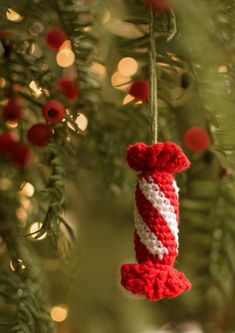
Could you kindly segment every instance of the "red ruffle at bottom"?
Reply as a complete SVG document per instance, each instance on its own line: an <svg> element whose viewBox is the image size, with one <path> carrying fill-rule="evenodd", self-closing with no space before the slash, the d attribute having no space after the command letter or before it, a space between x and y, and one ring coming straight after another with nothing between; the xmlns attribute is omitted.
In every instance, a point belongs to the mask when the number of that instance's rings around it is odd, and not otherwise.
<svg viewBox="0 0 235 333"><path fill-rule="evenodd" d="M149 261L139 264L124 264L121 269L122 280L121 281L122 286L129 291L137 295L141 295L146 296L149 300L153 301L157 301L163 298L173 298L179 295L185 291L190 289L191 285L190 281L186 278L184 274L180 272L171 266L160 264L155 264Z"/></svg>

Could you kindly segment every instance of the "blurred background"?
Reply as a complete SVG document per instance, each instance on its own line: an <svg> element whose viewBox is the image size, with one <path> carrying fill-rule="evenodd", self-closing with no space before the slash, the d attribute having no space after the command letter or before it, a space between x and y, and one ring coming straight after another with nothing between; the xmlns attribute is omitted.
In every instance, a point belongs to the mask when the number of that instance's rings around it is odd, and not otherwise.
<svg viewBox="0 0 235 333"><path fill-rule="evenodd" d="M48 157L52 152L49 148L35 149L36 161L28 170L19 172L1 156L0 181L0 212L1 226L0 261L4 278L0 279L1 332L5 333L21 302L21 282L11 275L24 269L21 264L16 267L12 258L15 248L13 244L23 242L26 249L26 269L37 265L41 273L34 280L43 284L38 288L48 295L50 315L58 333L235 333L234 301L235 297L235 186L234 180L235 150L235 116L233 91L235 83L234 59L235 41L235 0L174 0L165 11L156 10L155 15L158 89L159 127L161 141L174 141L182 147L192 162L191 168L177 177L180 193L181 224L180 229L180 247L177 265L192 282L192 290L175 299L154 303L128 293L120 287L120 268L123 263L135 262L133 239L134 222L133 218L135 175L125 163L125 151L128 145L135 142L150 142L150 132L148 103L130 93L130 87L139 80L149 81L148 61L149 57L149 6L142 0L93 0L87 1L1 0L0 7L0 87L1 109L7 104L8 80L14 83L14 88L21 97L25 114L24 122L5 122L1 118L1 131L24 132L35 119L34 105L48 97L63 99L55 88L55 80L65 75L76 81L81 90L81 98L65 107L74 111L73 121L64 123L57 133L65 138L64 147L60 142L53 152L55 157L61 148L67 150L63 162L64 186L61 193L60 184L47 183L52 163ZM41 194L45 188L55 190L57 203L65 195L65 203L58 210L58 216L67 222L58 226L44 224L49 199ZM58 50L52 52L45 42L47 31L58 27L66 31L67 39ZM33 328L18 327L14 332L54 332L37 325ZM12 63L6 66L6 55L12 42ZM36 297L35 290L28 286L27 293ZM56 247L53 232L56 228ZM23 316L22 323L30 320Z"/></svg>

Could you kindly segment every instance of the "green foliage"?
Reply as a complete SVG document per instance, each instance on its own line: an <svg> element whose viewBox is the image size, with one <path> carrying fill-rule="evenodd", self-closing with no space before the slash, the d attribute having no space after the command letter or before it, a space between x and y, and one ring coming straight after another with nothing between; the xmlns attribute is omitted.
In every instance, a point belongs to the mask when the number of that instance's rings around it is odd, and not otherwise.
<svg viewBox="0 0 235 333"><path fill-rule="evenodd" d="M60 99L66 109L65 121L53 127L53 141L45 149L33 149L38 161L34 161L32 167L24 171L18 170L4 157L0 156L2 170L0 179L14 184L6 194L10 195L9 204L13 212L8 212L2 203L0 207L0 215L6 227L0 232L6 245L5 259L6 263L0 283L2 294L0 305L4 307L9 303L9 314L15 318L15 322L12 320L0 322L9 332L22 333L45 333L54 332L54 326L48 312L48 306L44 298L43 286L40 282L40 276L34 256L31 260L27 236L33 236L36 240L46 233L54 240L58 251L57 258L66 259L71 248L71 244L75 236L73 228L66 222L63 214L66 209L66 204L64 183L67 173L66 162L72 159L75 154L75 148L80 131L76 122L79 113L97 108L99 83L90 70L96 39L88 30L94 20L89 8L79 1L28 1L16 2L2 1L0 5L1 20L0 29L1 33L0 50L0 74L3 83L0 92L0 103L3 108L8 98L17 97L23 110L23 118L14 131L18 134L20 141L27 143L27 130L34 124L42 121L41 110L43 104L49 99ZM74 77L79 83L79 97L75 103L71 103L63 96L58 97L57 80L67 73L55 64L55 57L46 45L46 34L49 29L59 26L64 30L71 42L71 48L75 56L75 60L72 70ZM22 182L31 181L35 189L35 195L32 201L32 213L22 228L22 220L17 221L16 210L22 206L15 198ZM34 221L42 221L42 227L38 232L28 235L28 228ZM19 259L26 268L21 271L13 269L9 271L9 261L19 263ZM19 22L7 20L7 15L12 10L21 15ZM1 133L9 130L9 125L0 116L0 123ZM31 86L32 81L42 94L36 94ZM65 236L64 226L70 237ZM5 193L1 190L0 194L1 198Z"/></svg>
<svg viewBox="0 0 235 333"><path fill-rule="evenodd" d="M25 133L31 123L40 121L41 105L49 98L56 98L58 93L54 88L57 79L63 74L55 63L55 57L45 46L45 32L55 26L62 27L70 38L72 49L76 56L74 70L81 94L79 99L73 104L68 103L64 97L58 96L68 110L65 121L54 128L55 134L53 142L41 152L34 150L39 156L37 167L20 173L1 156L1 178L11 177L16 191L8 197L1 191L2 202L7 203L12 212L6 209L5 204L0 204L1 217L7 227L0 232L7 245L7 252L0 281L0 307L4 309L3 318L13 313L18 320L14 323L13 332L51 332L52 328L44 301L34 260L28 260L28 242L22 240L27 231L19 228L19 222L13 213L20 205L13 197L23 181L29 181L35 186L34 209L27 223L27 228L35 220L44 222L37 238L46 232L55 240L60 256L65 259L75 233L62 214L67 207L63 178L75 180L75 160L79 160L79 174L88 176L90 181L79 179L79 186L84 196L91 196L89 208L95 218L101 210L110 214L109 228L102 220L82 228L87 230L86 265L91 266L93 289L84 291L86 299L88 314L82 309L86 321L90 323L89 311L99 310L104 332L133 332L133 318L138 322L147 310L152 313L153 322L158 325L170 321L174 326L173 330L181 332L181 322L197 319L203 326L204 332L231 332L235 327L233 315L233 302L235 294L234 219L235 215L234 158L235 145L233 88L234 84L234 1L202 0L174 1L174 11L159 13L155 15L158 88L158 96L160 140L171 140L183 145L182 138L187 129L193 126L204 127L210 134L212 141L208 150L200 155L186 150L192 162L192 168L178 179L181 189L181 247L179 261L181 267L192 280L193 288L191 292L175 300L150 305L143 302L139 308L133 300L126 301L116 285L108 286L109 273L107 268L124 259L132 246L130 236L131 223L122 218L117 222L115 207L119 211L124 210L129 219L134 178L124 162L126 146L136 141L150 142L148 104L140 105L133 101L121 107L121 101L129 90L115 91L108 82L122 56L132 56L138 61L139 71L130 79L149 78L149 17L143 1L124 1L120 3L101 1L97 5L98 17L100 7L115 11L111 21L119 19L133 32L133 39L128 32L116 31L112 22L106 26L93 28L95 17L89 6L71 0L13 1L2 0L0 6L2 17L0 30L10 32L12 37L2 39L0 50L0 71L7 84L0 90L0 101L3 106L7 95L13 94L21 97L25 115L18 129L22 141L26 141ZM102 61L106 66L107 76L103 83L102 98L98 92L101 84L90 70L91 63L101 55L94 53L94 47L99 39ZM89 126L86 135L82 136L76 122L79 111L88 116ZM23 273L9 272L9 261L21 258L27 267ZM5 13L9 7L21 14L23 18L20 22L8 22ZM42 90L42 94L39 98L33 95L29 85L33 79ZM131 304L125 314L126 322L121 322L120 304ZM129 248L122 245L122 234L127 231ZM101 234L100 230L111 232L113 227L113 240ZM62 225L70 235L69 241L63 240ZM100 286L94 277L95 267L100 272ZM0 118L0 128L6 130L6 124ZM116 249L112 248L110 259L108 249L114 242ZM97 253L103 255L109 262L102 262L103 256L99 259ZM91 332L93 328L86 323L86 332ZM106 311L111 316L112 324L105 316ZM77 331L77 313L74 313L75 325ZM93 241L97 246L94 259ZM81 285L77 298L84 292ZM96 240L102 236L103 245ZM5 319L1 322L9 328ZM141 316L137 315L140 308Z"/></svg>

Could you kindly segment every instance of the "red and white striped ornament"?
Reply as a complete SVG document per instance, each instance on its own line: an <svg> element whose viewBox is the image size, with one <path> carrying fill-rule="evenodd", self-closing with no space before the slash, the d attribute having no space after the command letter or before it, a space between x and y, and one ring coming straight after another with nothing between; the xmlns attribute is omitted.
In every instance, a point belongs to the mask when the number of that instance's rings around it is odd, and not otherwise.
<svg viewBox="0 0 235 333"><path fill-rule="evenodd" d="M175 181L173 175L189 167L190 163L180 147L173 143L169 142L164 143L159 143L148 146L142 143L135 144L129 147L127 153L127 160L130 167L139 173L138 178L135 195L136 202L135 215L135 233L134 235L137 264L124 264L121 269L123 287L135 294L145 296L150 300L157 301L165 297L172 298L191 288L191 284L184 274L172 267L178 254L179 239L178 241L179 207L179 199L178 194L179 190Z"/></svg>

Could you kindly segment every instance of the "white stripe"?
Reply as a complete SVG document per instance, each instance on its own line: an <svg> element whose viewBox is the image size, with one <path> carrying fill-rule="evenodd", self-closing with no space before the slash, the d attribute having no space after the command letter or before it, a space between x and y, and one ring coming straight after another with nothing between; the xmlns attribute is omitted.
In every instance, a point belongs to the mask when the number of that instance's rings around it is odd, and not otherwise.
<svg viewBox="0 0 235 333"><path fill-rule="evenodd" d="M152 231L151 231L138 212L137 207L135 210L135 228L138 235L142 243L153 256L157 255L161 261L163 259L164 255L169 253L168 249L167 249Z"/></svg>
<svg viewBox="0 0 235 333"><path fill-rule="evenodd" d="M173 184L172 184L174 189L177 196L179 196L179 193L180 189L177 185L177 184L175 180L173 180Z"/></svg>
<svg viewBox="0 0 235 333"><path fill-rule="evenodd" d="M165 197L165 195L160 189L158 185L153 181L152 177L149 177L149 181L148 181L144 178L143 178L139 180L139 186L142 192L145 197L153 206L165 220L174 237L178 247L179 243L178 238L178 231L179 233L178 226L177 217L174 211L174 207L171 204L169 199Z"/></svg>

